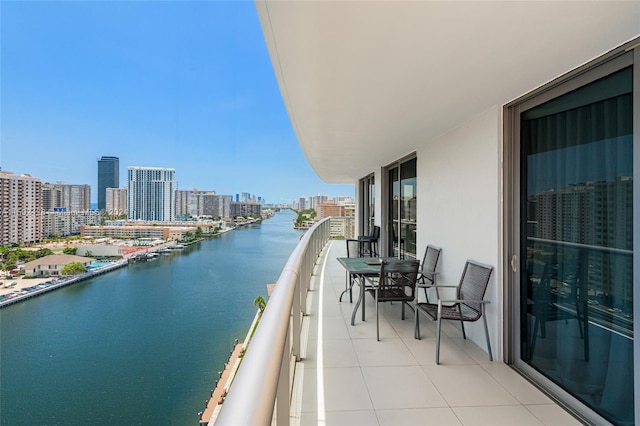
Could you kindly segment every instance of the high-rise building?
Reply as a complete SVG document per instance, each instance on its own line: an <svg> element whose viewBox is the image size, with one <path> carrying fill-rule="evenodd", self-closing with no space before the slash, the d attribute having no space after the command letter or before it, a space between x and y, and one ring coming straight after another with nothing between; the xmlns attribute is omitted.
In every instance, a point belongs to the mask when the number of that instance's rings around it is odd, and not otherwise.
<svg viewBox="0 0 640 426"><path fill-rule="evenodd" d="M71 211L86 211L90 210L90 197L91 193L89 184L68 184L60 181L55 184L46 183L42 184L42 207L44 211L52 211L56 210Z"/></svg>
<svg viewBox="0 0 640 426"><path fill-rule="evenodd" d="M127 188L106 188L106 208L107 214L116 216L123 215L127 214Z"/></svg>
<svg viewBox="0 0 640 426"><path fill-rule="evenodd" d="M98 209L102 210L106 209L106 188L119 188L119 157L103 156L98 160Z"/></svg>
<svg viewBox="0 0 640 426"><path fill-rule="evenodd" d="M61 207L66 209L68 211L86 211L90 210L90 186L87 184L66 184L63 182L58 182L55 186L60 188L61 194Z"/></svg>
<svg viewBox="0 0 640 426"><path fill-rule="evenodd" d="M175 169L170 168L146 167L132 166L128 168L128 218L132 220L161 221L173 221L175 218L175 207L174 203L175 189Z"/></svg>
<svg viewBox="0 0 640 426"><path fill-rule="evenodd" d="M42 207L45 212L49 211L53 211L54 209L62 207L62 197L60 188L54 184L46 183L42 183L42 195L43 203Z"/></svg>
<svg viewBox="0 0 640 426"><path fill-rule="evenodd" d="M0 171L0 245L6 246L15 243L40 241L42 234L42 184L40 180L27 174L17 176L10 172Z"/></svg>

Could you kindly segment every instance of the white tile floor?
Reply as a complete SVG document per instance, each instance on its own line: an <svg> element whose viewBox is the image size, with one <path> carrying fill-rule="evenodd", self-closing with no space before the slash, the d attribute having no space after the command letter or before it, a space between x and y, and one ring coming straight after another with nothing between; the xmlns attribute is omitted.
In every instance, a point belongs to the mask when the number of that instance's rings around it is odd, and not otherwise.
<svg viewBox="0 0 640 426"><path fill-rule="evenodd" d="M435 365L435 324L427 320L421 320L422 341L413 339L413 313L408 309L406 321L400 320L400 304L385 304L380 320L381 341L375 341L375 308L371 298L367 297L367 321L362 322L359 316L354 327L349 324L353 307L347 300L337 301L345 285L345 271L335 259L346 254L343 241L332 241L327 247L312 280L312 290L309 295L309 315L305 319L303 338L303 359L296 368L291 420L294 425L569 425L581 424L504 363L491 361L484 351L468 340L463 340L456 327L445 327L441 347L441 365Z"/></svg>

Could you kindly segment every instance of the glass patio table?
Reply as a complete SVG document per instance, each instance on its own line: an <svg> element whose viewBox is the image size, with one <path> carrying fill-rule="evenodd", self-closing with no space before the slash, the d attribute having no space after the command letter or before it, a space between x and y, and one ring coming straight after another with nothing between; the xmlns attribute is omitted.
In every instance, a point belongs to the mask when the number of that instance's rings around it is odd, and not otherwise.
<svg viewBox="0 0 640 426"><path fill-rule="evenodd" d="M383 260L398 260L394 257L385 258L369 257L339 257L337 259L342 266L346 269L349 274L357 276L359 284L360 290L358 299L352 313L351 325L355 325L355 315L361 303L362 305L362 320L365 321L365 306L363 302L365 291L365 277L377 276L380 272L380 267Z"/></svg>

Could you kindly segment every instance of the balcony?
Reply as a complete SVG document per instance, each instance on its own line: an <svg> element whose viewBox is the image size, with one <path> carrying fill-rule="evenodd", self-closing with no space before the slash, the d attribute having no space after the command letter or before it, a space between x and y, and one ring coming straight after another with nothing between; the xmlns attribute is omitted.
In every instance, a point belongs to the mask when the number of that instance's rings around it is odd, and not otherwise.
<svg viewBox="0 0 640 426"><path fill-rule="evenodd" d="M291 257L279 280L274 294L220 414L218 424L267 424L272 417L275 424L314 425L364 424L369 425L427 424L439 425L496 424L566 425L581 423L503 362L490 360L486 352L469 340L464 340L458 328L451 324L443 325L441 365L435 365L435 324L425 318L421 319L422 341L413 338L413 314L409 309L406 320L401 321L400 304L387 304L381 309L380 326L381 341L376 341L375 307L370 297L366 298L366 322L358 315L355 325L350 325L353 306L348 300L337 301L345 286L345 271L335 258L346 256L346 244L340 240L328 240L329 225L326 220L310 230ZM300 316L295 312L298 299L306 314ZM292 316L280 309L290 301ZM302 286L302 290L286 288L295 281ZM298 322L288 318L303 318Z"/></svg>

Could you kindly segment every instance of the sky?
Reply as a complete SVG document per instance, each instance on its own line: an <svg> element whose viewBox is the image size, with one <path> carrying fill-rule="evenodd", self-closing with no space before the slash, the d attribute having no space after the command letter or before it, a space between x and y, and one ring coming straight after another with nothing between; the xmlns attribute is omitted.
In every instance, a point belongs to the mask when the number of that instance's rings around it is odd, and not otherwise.
<svg viewBox="0 0 640 426"><path fill-rule="evenodd" d="M322 194L330 196L354 195L354 185L326 184L313 172L299 146L281 97L265 43L254 3L250 1L60 1L0 1L0 168L18 174L27 173L44 181L91 185L93 202L97 199L97 159L104 155L120 157L120 186L125 187L127 166L175 167L178 189L215 190L218 194L231 195L246 192L260 196L269 203L289 202L300 197Z"/></svg>

